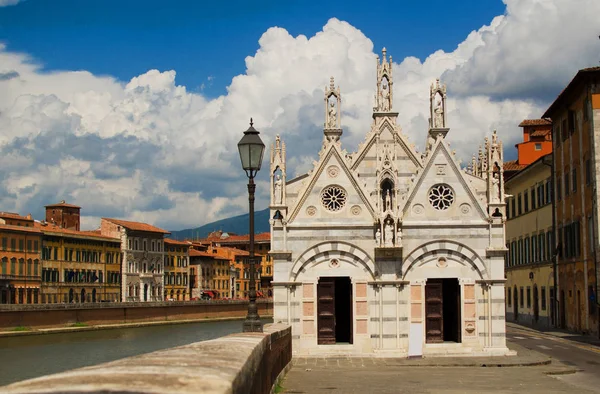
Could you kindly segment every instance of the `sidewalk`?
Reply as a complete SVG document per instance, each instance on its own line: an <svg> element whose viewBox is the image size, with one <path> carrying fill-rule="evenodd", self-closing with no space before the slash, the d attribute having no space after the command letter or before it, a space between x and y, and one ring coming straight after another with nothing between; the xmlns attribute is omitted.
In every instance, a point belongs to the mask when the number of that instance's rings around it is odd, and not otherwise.
<svg viewBox="0 0 600 394"><path fill-rule="evenodd" d="M573 392L572 387L550 376L573 374L577 369L554 361L548 356L509 342L508 347L517 352L517 356L481 357L437 357L419 359L345 356L313 357L295 357L292 361L292 366L280 385L285 393L337 393L341 394L375 392L380 393L448 393L517 392L527 388L528 393L564 393ZM579 393L587 392L581 389Z"/></svg>
<svg viewBox="0 0 600 394"><path fill-rule="evenodd" d="M557 328L535 328L528 326L519 324L515 322L509 322L507 321L505 326L515 329L537 333L541 333L573 341L592 345L600 347L600 338L595 336L578 333L571 332L563 329Z"/></svg>

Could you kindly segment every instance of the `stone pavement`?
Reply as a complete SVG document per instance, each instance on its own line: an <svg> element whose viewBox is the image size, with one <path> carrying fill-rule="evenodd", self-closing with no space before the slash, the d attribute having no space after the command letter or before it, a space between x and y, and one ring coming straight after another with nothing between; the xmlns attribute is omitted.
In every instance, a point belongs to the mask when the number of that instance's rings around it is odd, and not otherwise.
<svg viewBox="0 0 600 394"><path fill-rule="evenodd" d="M575 373L576 369L559 363L540 353L522 347L513 343L509 343L509 349L517 351L518 356L494 357L453 357L416 359L371 357L298 357L293 359L293 365L281 385L286 393L431 393L443 392L445 393L482 392L509 393L525 390L529 393L563 393L574 392L574 387L566 383L553 378L552 375ZM578 394L587 392L577 389Z"/></svg>

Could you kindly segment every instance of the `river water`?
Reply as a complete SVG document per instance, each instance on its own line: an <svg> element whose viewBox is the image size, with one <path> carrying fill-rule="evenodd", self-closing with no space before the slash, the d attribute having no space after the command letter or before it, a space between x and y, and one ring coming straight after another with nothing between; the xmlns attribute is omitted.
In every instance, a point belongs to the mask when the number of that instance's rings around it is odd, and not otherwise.
<svg viewBox="0 0 600 394"><path fill-rule="evenodd" d="M0 387L13 382L92 365L163 349L216 338L241 331L243 320L232 321L193 323L88 331L11 337L0 338ZM268 319L263 319L263 324L273 322Z"/></svg>

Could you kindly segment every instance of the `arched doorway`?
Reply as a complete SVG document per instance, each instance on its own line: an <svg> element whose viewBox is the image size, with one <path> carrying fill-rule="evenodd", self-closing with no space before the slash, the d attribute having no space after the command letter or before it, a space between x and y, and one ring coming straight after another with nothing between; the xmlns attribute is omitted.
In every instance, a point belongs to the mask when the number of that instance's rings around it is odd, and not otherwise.
<svg viewBox="0 0 600 394"><path fill-rule="evenodd" d="M68 297L68 301L69 303L73 303L74 297L74 291L71 287L69 290Z"/></svg>
<svg viewBox="0 0 600 394"><path fill-rule="evenodd" d="M86 298L86 293L85 289L82 289L81 292L81 301L79 302L84 303L86 301L85 296Z"/></svg>
<svg viewBox="0 0 600 394"><path fill-rule="evenodd" d="M537 284L534 284L533 289L533 315L534 323L537 323L539 318L539 300L538 289Z"/></svg>
<svg viewBox="0 0 600 394"><path fill-rule="evenodd" d="M148 284L144 284L144 292L143 297L144 295L144 301L147 301L148 299Z"/></svg>
<svg viewBox="0 0 600 394"><path fill-rule="evenodd" d="M518 301L519 301L517 288L516 285L515 285L513 289L514 290L513 295L513 304L514 312L513 310L514 320L517 321L518 321Z"/></svg>
<svg viewBox="0 0 600 394"><path fill-rule="evenodd" d="M96 289L93 289L92 292L92 302L96 302Z"/></svg>

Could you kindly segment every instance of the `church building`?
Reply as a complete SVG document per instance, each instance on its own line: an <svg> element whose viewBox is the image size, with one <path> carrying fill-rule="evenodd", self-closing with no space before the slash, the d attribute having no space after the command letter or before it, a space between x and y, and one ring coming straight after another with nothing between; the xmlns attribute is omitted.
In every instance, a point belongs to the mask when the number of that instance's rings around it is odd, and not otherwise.
<svg viewBox="0 0 600 394"><path fill-rule="evenodd" d="M462 168L446 140L449 131L446 107L446 87L437 80L430 87L430 117L424 153L418 154L397 123L398 111L394 108L392 60L383 49L383 59L377 58L376 96L372 123L357 151L350 153L343 149L342 96L333 79L325 90L323 144L312 170L293 179L287 177L285 135L277 137L271 148L271 254L274 266L274 320L292 325L293 349L296 354L385 354L403 356L466 354L473 355L506 355L504 298L505 214L502 144L494 133L467 168Z"/></svg>

